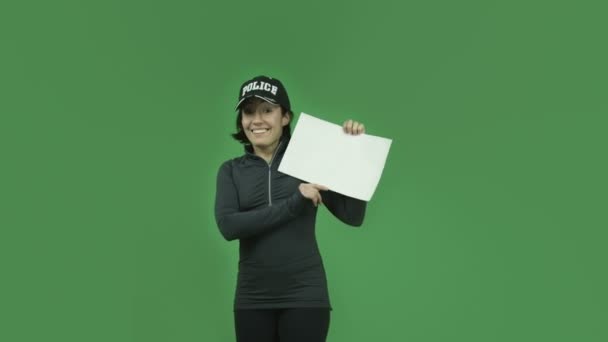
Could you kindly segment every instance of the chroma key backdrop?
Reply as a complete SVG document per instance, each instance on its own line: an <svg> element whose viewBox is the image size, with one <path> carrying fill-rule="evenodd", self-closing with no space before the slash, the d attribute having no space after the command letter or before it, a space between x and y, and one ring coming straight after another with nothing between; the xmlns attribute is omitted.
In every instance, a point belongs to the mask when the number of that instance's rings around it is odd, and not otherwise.
<svg viewBox="0 0 608 342"><path fill-rule="evenodd" d="M238 241L223 240L213 214L216 176L221 163L244 152L233 138L238 87L246 80L261 74L277 77L286 85L296 117L303 111L338 124L350 118L365 123L368 134L394 139L387 164L362 226L355 229L338 221L323 207L319 210L316 233L327 273L332 310L328 341L505 342L608 342L606 175L608 69L606 3L599 1L279 1L3 1L0 6L0 340L8 342L234 341L233 302L238 262Z"/></svg>

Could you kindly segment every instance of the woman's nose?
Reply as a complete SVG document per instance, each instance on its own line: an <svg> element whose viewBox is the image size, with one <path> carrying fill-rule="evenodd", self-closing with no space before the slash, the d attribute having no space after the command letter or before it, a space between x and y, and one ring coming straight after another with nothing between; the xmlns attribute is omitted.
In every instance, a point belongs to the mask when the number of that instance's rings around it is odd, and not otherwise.
<svg viewBox="0 0 608 342"><path fill-rule="evenodd" d="M253 116L253 121L261 121L262 117L262 113L258 111L256 111Z"/></svg>

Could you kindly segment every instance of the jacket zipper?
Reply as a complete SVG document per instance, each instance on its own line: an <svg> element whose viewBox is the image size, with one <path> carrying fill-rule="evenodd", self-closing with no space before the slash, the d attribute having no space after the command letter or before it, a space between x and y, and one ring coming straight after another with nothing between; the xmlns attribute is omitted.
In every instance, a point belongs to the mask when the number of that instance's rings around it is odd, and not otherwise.
<svg viewBox="0 0 608 342"><path fill-rule="evenodd" d="M268 190L269 202L269 206L272 206L272 201L271 182L271 171L272 163L276 154L281 146L283 142L284 141L281 141L275 150L271 159L269 163L268 164Z"/></svg>

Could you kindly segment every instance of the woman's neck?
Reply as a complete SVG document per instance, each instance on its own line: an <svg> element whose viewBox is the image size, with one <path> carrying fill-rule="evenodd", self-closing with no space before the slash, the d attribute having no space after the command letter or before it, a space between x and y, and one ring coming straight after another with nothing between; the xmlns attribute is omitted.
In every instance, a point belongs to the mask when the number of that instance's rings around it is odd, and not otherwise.
<svg viewBox="0 0 608 342"><path fill-rule="evenodd" d="M270 163L277 148L278 148L279 142L280 141L276 141L276 142L269 146L263 147L259 147L253 146L254 154L262 158L263 159L268 163Z"/></svg>

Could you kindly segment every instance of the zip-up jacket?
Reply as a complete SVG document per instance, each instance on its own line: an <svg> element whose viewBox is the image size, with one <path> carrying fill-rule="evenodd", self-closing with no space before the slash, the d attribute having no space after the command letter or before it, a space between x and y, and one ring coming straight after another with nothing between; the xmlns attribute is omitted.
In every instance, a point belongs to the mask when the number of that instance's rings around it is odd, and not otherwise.
<svg viewBox="0 0 608 342"><path fill-rule="evenodd" d="M323 307L331 309L324 266L317 244L315 233L317 207L300 193L298 186L306 182L277 171L279 166L289 141L282 138L270 162L246 150L243 156L226 161L220 167L217 178L215 210L216 223L225 240L239 240L239 262L234 304L234 309L304 307ZM321 192L323 203L333 215L350 226L360 226L364 219L367 202L345 196L329 190Z"/></svg>

